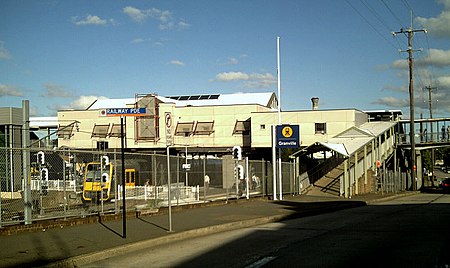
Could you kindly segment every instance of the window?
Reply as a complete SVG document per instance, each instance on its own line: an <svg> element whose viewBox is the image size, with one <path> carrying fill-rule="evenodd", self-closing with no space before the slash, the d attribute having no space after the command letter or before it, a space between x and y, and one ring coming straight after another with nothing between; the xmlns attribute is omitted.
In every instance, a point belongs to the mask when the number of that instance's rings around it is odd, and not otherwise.
<svg viewBox="0 0 450 268"><path fill-rule="evenodd" d="M197 122L194 133L194 135L209 135L215 131L213 131L214 121L211 122Z"/></svg>
<svg viewBox="0 0 450 268"><path fill-rule="evenodd" d="M326 134L326 123L315 123L315 134Z"/></svg>
<svg viewBox="0 0 450 268"><path fill-rule="evenodd" d="M91 135L91 139L93 137L106 138L106 137L108 133L109 127L111 125L98 125L94 124L93 130Z"/></svg>
<svg viewBox="0 0 450 268"><path fill-rule="evenodd" d="M74 125L72 123L71 125L63 126L60 125L58 128L58 133L57 131L58 138L69 139L72 135Z"/></svg>
<svg viewBox="0 0 450 268"><path fill-rule="evenodd" d="M103 141L97 141L97 149L100 150L105 150L109 148L108 143L109 142Z"/></svg>
<svg viewBox="0 0 450 268"><path fill-rule="evenodd" d="M187 122L181 123L179 122L176 127L175 134L177 136L188 136L192 134L194 127L194 122Z"/></svg>
<svg viewBox="0 0 450 268"><path fill-rule="evenodd" d="M261 124L260 126L260 130L265 130L266 128L265 124Z"/></svg>
<svg viewBox="0 0 450 268"><path fill-rule="evenodd" d="M109 133L108 134L109 137L121 137L121 124L113 124L111 128ZM125 125L123 130L124 132L124 136L125 134L125 128L126 130Z"/></svg>
<svg viewBox="0 0 450 268"><path fill-rule="evenodd" d="M249 120L245 121L236 121L235 126L233 132L233 134L241 134L248 135L250 132L251 124Z"/></svg>

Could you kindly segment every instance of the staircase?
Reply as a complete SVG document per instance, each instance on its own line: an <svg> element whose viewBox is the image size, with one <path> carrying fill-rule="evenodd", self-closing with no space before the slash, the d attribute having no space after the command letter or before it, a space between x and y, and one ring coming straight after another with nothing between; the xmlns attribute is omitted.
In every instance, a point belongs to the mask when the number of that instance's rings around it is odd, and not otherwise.
<svg viewBox="0 0 450 268"><path fill-rule="evenodd" d="M340 196L340 181L339 177L343 174L344 169L343 168L343 163L337 166L314 183L312 188L306 193L307 195L320 196L336 197Z"/></svg>

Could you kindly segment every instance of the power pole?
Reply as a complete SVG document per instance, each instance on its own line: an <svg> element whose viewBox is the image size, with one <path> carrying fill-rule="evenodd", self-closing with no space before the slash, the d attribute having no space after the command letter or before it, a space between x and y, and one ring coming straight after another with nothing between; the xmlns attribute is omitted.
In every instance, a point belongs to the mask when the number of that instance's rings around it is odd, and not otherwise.
<svg viewBox="0 0 450 268"><path fill-rule="evenodd" d="M431 119L433 118L432 109L432 95L431 93L433 89L435 90L438 88L434 87L428 86L423 88L424 90L428 90L428 94L429 112L429 118ZM433 184L434 171L435 157L435 152L433 147L431 150L431 170L432 174L431 181L431 186L435 186ZM430 122L430 128L431 140L433 143L433 122Z"/></svg>
<svg viewBox="0 0 450 268"><path fill-rule="evenodd" d="M427 86L422 89L427 90L428 90L428 95L429 101L428 99L429 105L429 114L431 120L433 118L432 113L432 96L431 94L432 90L436 90L437 88L435 87ZM432 126L431 127L432 129Z"/></svg>
<svg viewBox="0 0 450 268"><path fill-rule="evenodd" d="M408 52L409 78L409 87L410 109L410 132L411 154L411 171L412 187L414 191L417 190L416 173L416 161L415 144L414 135L415 137L414 128L414 81L413 70L414 66L413 53L418 50L413 50L412 45L412 39L415 32L427 32L423 29L417 30L419 29L413 29L413 19L411 13L411 26L409 29L405 29L401 28L400 32L394 32L392 33L394 36L398 34L403 33L407 35L408 41L408 49L400 52Z"/></svg>

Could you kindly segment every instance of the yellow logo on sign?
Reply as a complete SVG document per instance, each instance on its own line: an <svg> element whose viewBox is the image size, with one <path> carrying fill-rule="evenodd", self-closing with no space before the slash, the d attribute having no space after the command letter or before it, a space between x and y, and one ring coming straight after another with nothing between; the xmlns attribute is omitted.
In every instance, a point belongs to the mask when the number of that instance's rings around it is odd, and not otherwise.
<svg viewBox="0 0 450 268"><path fill-rule="evenodd" d="M284 128L283 126L282 132L282 136L286 138L290 138L293 134L293 129L291 127L287 126L285 126Z"/></svg>

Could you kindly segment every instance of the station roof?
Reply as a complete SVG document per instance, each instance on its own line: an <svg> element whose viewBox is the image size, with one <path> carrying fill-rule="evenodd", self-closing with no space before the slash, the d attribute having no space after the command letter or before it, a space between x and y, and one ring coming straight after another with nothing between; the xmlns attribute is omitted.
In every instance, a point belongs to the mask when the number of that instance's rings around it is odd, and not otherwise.
<svg viewBox="0 0 450 268"><path fill-rule="evenodd" d="M351 127L325 142L317 142L293 154L296 155L300 153L304 153L309 151L314 152L319 151L324 148L334 151L340 154L345 157L349 157L359 150L365 145L385 132L390 128L399 122L375 121L377 122L368 122L363 124L358 127Z"/></svg>
<svg viewBox="0 0 450 268"><path fill-rule="evenodd" d="M174 103L176 107L197 106L211 106L234 105L256 104L271 108L276 108L277 100L275 93L271 92L264 92L262 93L244 93L222 94L189 95L164 97L155 95L156 98L165 103ZM111 108L125 108L130 105L133 105L138 100L135 98L126 98L122 99L99 99L93 102L86 110L93 110Z"/></svg>
<svg viewBox="0 0 450 268"><path fill-rule="evenodd" d="M358 127L352 127L339 134L332 138L327 141L328 144L342 144L345 149L347 153L346 157L352 155L364 146L383 133L393 126L397 124L397 122L378 121L376 122L369 122L365 123ZM340 151L334 150L338 152L342 154Z"/></svg>
<svg viewBox="0 0 450 268"><path fill-rule="evenodd" d="M34 129L47 128L57 128L58 126L58 119L55 115L55 117L30 117L30 128Z"/></svg>

